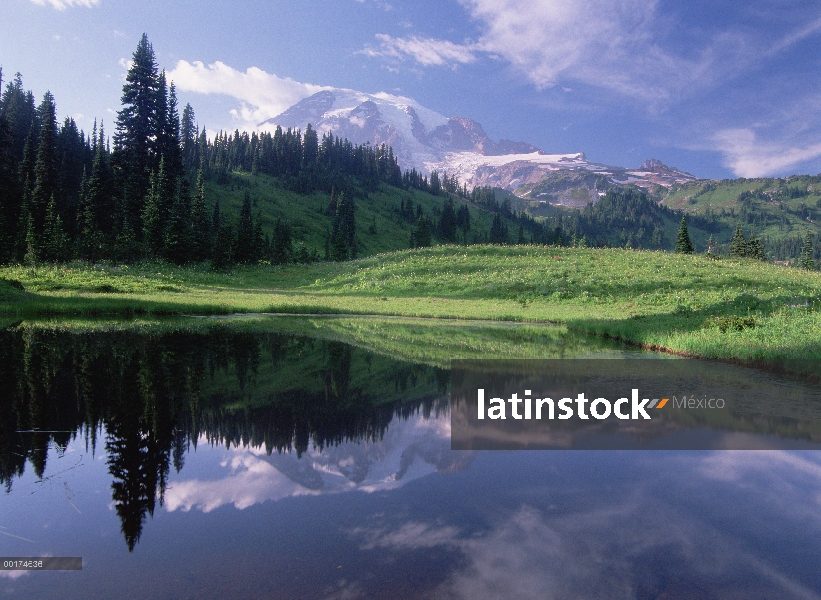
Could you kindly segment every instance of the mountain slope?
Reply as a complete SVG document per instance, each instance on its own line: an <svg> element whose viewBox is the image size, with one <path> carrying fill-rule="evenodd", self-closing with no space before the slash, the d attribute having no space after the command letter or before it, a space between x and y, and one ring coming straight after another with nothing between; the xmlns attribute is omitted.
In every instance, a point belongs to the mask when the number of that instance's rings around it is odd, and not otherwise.
<svg viewBox="0 0 821 600"><path fill-rule="evenodd" d="M428 173L434 170L456 176L470 188L477 186L498 187L527 198L539 198L555 181L573 173L592 173L600 176L600 184L587 190L604 193L609 186L631 184L646 188L666 187L698 180L693 175L669 167L652 158L636 170L590 162L583 153L551 154L528 143L508 140L493 141L476 121L462 117L446 117L422 106L409 98L382 93L370 94L344 89L333 89L319 92L299 102L281 114L260 124L261 128L305 129L309 123L321 135L329 132L358 144L387 145L392 146L402 168ZM583 204L566 201L557 203L580 207L601 194L589 194Z"/></svg>

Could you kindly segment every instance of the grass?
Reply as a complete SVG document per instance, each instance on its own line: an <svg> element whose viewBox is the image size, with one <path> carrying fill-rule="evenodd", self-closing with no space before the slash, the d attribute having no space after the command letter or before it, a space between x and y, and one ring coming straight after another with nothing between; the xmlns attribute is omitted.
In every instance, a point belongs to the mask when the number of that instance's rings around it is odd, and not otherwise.
<svg viewBox="0 0 821 600"><path fill-rule="evenodd" d="M277 218L290 224L295 245L305 242L308 252L315 251L320 256L324 256L326 238L330 232L332 220L327 211L330 199L328 193L318 192L302 194L283 188L276 179L267 175L233 172L228 183L206 182L206 199L219 198L221 209L233 219L237 219L246 191L252 200L252 213L260 219L264 231L272 232ZM425 214L436 222L444 200L444 196L436 196L413 189L406 190L382 184L377 191L357 196L355 217L359 256L366 256L408 248L412 229L416 219L404 220L398 216L402 203L413 203L414 207L421 206ZM472 241L488 234L494 217L493 213L470 206L471 226L468 239ZM506 219L512 238L518 231L518 227ZM502 202L502 191L497 198Z"/></svg>
<svg viewBox="0 0 821 600"><path fill-rule="evenodd" d="M26 290L6 299L0 287L0 316L9 318L45 316L220 314L266 312L379 315L560 323L573 331L605 336L651 348L704 357L751 359L788 358L821 358L821 274L741 259L713 261L702 256L685 256L652 251L609 249L473 246L469 248L448 246L390 253L341 264L322 263L308 266L250 267L223 273L151 263L133 266L84 266L79 264L30 268L17 266L0 269L0 278L22 282ZM455 338L459 332L441 330L440 339Z"/></svg>

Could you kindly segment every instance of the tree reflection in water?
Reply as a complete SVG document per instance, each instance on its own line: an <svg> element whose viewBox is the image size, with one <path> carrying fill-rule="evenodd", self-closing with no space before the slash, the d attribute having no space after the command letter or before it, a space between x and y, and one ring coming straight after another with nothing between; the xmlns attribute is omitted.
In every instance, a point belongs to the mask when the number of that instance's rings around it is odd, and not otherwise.
<svg viewBox="0 0 821 600"><path fill-rule="evenodd" d="M146 519L163 500L170 469L182 470L187 450L203 438L218 445L264 447L268 453L294 451L299 457L312 446L320 449L346 442L380 441L394 415L405 419L421 411L426 415L443 408L449 380L449 370L394 360L339 342L273 333L256 333L217 327L204 332L174 331L162 334L133 331L72 332L53 329L16 327L0 331L0 482L10 494L14 479L23 475L27 461L39 479L44 475L49 447L64 448L79 435L94 452L102 434L112 483L112 496L128 548L134 550Z"/></svg>

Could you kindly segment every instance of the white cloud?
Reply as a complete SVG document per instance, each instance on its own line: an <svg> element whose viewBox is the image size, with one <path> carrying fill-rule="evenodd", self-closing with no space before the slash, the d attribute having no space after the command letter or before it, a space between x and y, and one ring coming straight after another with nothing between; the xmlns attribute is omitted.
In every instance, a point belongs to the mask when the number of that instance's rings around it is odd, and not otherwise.
<svg viewBox="0 0 821 600"><path fill-rule="evenodd" d="M387 56L402 59L406 57L410 57L423 66L439 66L470 63L476 61L476 52L480 47L473 45L460 45L449 41L411 36L404 38L394 38L385 34L377 34L376 38L380 40L381 44L379 48L367 48L362 52L369 56Z"/></svg>
<svg viewBox="0 0 821 600"><path fill-rule="evenodd" d="M721 129L713 137L715 148L723 154L723 164L739 177L758 177L776 174L782 174L802 163L821 157L821 143L793 144L789 142L764 142L757 139L756 132L750 128Z"/></svg>
<svg viewBox="0 0 821 600"><path fill-rule="evenodd" d="M43 6L50 5L57 10L61 11L71 7L82 6L89 8L99 4L100 0L30 0L34 3Z"/></svg>
<svg viewBox="0 0 821 600"><path fill-rule="evenodd" d="M382 44L377 48L365 48L366 55L413 59L423 66L442 66L474 62L481 55L503 59L538 87L550 87L562 80L575 80L616 91L624 95L654 102L667 99L701 78L713 57L708 50L696 58L679 57L666 53L654 38L665 25L656 15L656 0L588 0L573 2L562 0L460 0L472 18L480 23L483 31L478 41L459 44L448 41L413 36L397 38L382 34L376 35Z"/></svg>
<svg viewBox="0 0 821 600"><path fill-rule="evenodd" d="M167 73L168 80L173 81L179 90L204 94L221 94L230 96L242 102L240 108L230 111L234 118L243 121L243 126L253 128L261 122L278 115L297 102L327 87L301 83L289 78L282 78L264 71L256 67L250 67L244 72L235 69L219 61L206 66L200 61L188 62L180 59L173 70Z"/></svg>

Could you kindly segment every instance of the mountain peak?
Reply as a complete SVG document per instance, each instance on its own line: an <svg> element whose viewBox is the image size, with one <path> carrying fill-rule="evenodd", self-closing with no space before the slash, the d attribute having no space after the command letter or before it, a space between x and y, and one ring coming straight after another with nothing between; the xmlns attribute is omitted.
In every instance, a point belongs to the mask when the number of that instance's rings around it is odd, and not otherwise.
<svg viewBox="0 0 821 600"><path fill-rule="evenodd" d="M274 126L304 130L310 123L320 136L330 132L355 144L390 145L401 167L427 173L437 170L455 176L469 187L480 185L498 186L531 197L538 183L546 178L575 179L592 176L606 179L615 185L666 186L696 178L650 158L636 171L589 162L583 153L550 154L528 143L503 139L495 143L476 120L464 117L446 117L421 105L410 98L383 93L370 94L342 88L331 88L316 93L302 100L279 115L260 124L264 129Z"/></svg>

